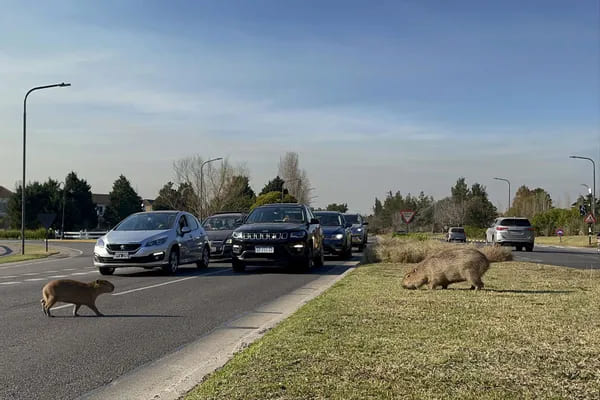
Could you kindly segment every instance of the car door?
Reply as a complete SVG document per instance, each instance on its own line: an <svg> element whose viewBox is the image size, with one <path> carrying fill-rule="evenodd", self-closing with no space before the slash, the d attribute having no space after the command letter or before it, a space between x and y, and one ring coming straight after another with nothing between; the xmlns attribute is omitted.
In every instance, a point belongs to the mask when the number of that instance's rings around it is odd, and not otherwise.
<svg viewBox="0 0 600 400"><path fill-rule="evenodd" d="M323 241L323 236L320 224L310 224L311 221L316 218L312 213L309 208L305 207L304 210L306 216L309 223L308 232L312 236L313 240L313 250L314 254L320 254L323 250L322 251Z"/></svg>
<svg viewBox="0 0 600 400"><path fill-rule="evenodd" d="M195 217L191 214L187 214L186 217L191 229L192 236L190 245L191 257L195 260L201 260L204 247L207 240L207 236L204 230Z"/></svg>
<svg viewBox="0 0 600 400"><path fill-rule="evenodd" d="M177 232L179 240L180 246L180 262L181 264L189 262L193 257L192 250L193 236L191 231L183 233L184 228L190 229L187 219L185 214L182 214L179 219L177 225Z"/></svg>

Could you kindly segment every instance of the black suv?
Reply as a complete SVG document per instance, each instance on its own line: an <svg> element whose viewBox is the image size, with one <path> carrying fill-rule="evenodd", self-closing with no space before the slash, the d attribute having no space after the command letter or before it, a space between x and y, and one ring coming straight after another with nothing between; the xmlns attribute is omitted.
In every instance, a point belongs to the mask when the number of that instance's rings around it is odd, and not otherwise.
<svg viewBox="0 0 600 400"><path fill-rule="evenodd" d="M308 271L313 265L322 266L324 261L323 240L323 234L319 222L308 207L304 205L291 203L278 203L257 207L249 214L244 224L235 230L232 235L232 267L235 272L243 272L247 264L262 264L266 262L282 262L296 267L303 271Z"/></svg>

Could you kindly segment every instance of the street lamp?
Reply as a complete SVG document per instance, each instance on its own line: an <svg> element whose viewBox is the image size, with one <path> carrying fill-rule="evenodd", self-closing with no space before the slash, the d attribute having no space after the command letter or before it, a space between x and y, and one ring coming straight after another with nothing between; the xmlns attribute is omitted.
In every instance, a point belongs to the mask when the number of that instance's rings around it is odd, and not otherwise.
<svg viewBox="0 0 600 400"><path fill-rule="evenodd" d="M65 182L59 182L58 186L62 185L63 187L63 194L62 209L61 230L61 240L64 240L64 224L65 216L66 196L66 186ZM72 189L68 192L72 193Z"/></svg>
<svg viewBox="0 0 600 400"><path fill-rule="evenodd" d="M203 169L204 165L214 161L222 160L223 158L222 157L218 157L218 158L211 159L206 161L201 164L200 191L200 221L202 224L203 216Z"/></svg>
<svg viewBox="0 0 600 400"><path fill-rule="evenodd" d="M572 155L568 157L570 158L587 160L591 162L593 167L593 183L592 204L592 215L596 216L595 215L595 202L596 188L595 167L595 163L593 159L591 158L573 155Z"/></svg>
<svg viewBox="0 0 600 400"><path fill-rule="evenodd" d="M24 98L23 119L23 166L22 189L22 205L21 226L22 248L22 255L26 254L25 253L25 193L26 171L26 102L28 97L31 92L38 90L51 88L58 87L66 87L71 86L71 83L64 83L35 87L29 90L26 94Z"/></svg>
<svg viewBox="0 0 600 400"><path fill-rule="evenodd" d="M510 209L511 193L510 186L510 182L508 179L495 177L492 179L504 181L508 183L508 203L507 214Z"/></svg>

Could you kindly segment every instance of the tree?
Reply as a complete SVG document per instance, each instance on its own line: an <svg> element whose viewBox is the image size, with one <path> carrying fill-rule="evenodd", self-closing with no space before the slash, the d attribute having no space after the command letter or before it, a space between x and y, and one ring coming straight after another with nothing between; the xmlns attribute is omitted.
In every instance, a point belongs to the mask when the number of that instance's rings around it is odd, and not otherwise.
<svg viewBox="0 0 600 400"><path fill-rule="evenodd" d="M327 204L326 210L329 211L336 211L341 213L345 213L348 211L348 207L347 203L343 203L337 204L338 203L333 203L328 205Z"/></svg>
<svg viewBox="0 0 600 400"><path fill-rule="evenodd" d="M252 210L257 207L268 204L278 203L282 202L281 197L281 192L272 191L274 192L264 193L266 194L259 195L254 203L250 208ZM284 195L283 202L286 203L297 203L297 200L293 197L290 194Z"/></svg>
<svg viewBox="0 0 600 400"><path fill-rule="evenodd" d="M284 187L288 189L290 194L302 204L310 204L310 181L305 170L299 168L299 155L294 152L287 152L280 160L278 168L278 174L284 181Z"/></svg>
<svg viewBox="0 0 600 400"><path fill-rule="evenodd" d="M114 226L119 222L128 216L136 212L141 212L141 207L142 199L133 188L125 176L120 175L118 179L114 182L112 190L109 194L110 202L105 214L105 219L110 226Z"/></svg>
<svg viewBox="0 0 600 400"><path fill-rule="evenodd" d="M177 189L173 188L174 184L173 182L169 182L160 189L158 197L155 200L152 206L154 210L174 210L191 211L187 204L192 204L195 198L192 187L187 184L180 184Z"/></svg>
<svg viewBox="0 0 600 400"><path fill-rule="evenodd" d="M61 193L58 181L49 178L47 182L43 183L36 182L26 185L25 192L26 203L25 224L25 229L35 229L41 226L37 216L41 213L53 213L58 216L61 209ZM10 198L8 204L8 216L10 221L10 225L14 228L19 228L21 225L21 209L22 189L20 185ZM57 227L55 218L52 227Z"/></svg>
<svg viewBox="0 0 600 400"><path fill-rule="evenodd" d="M64 197L65 203L65 219L64 223L65 231L88 229L92 229L97 226L98 218L96 210L96 206L92 200L91 186L83 179L79 179L76 173L72 171L67 176L65 180L64 192L60 191ZM60 213L59 217L62 223L62 216ZM62 202L60 209L62 213Z"/></svg>
<svg viewBox="0 0 600 400"><path fill-rule="evenodd" d="M249 178L246 176L234 176L230 181L224 192L224 200L221 206L221 211L236 211L247 212L256 200L256 196L249 184Z"/></svg>
<svg viewBox="0 0 600 400"><path fill-rule="evenodd" d="M276 191L281 192L283 189L284 181L278 176L271 180L264 186L259 195L262 195L267 193Z"/></svg>
<svg viewBox="0 0 600 400"><path fill-rule="evenodd" d="M510 216L519 216L531 218L535 215L546 211L552 208L552 201L550 196L543 188L538 188L531 190L526 186L524 185L519 187L516 193L510 209L506 214Z"/></svg>
<svg viewBox="0 0 600 400"><path fill-rule="evenodd" d="M482 228L491 226L490 225L497 216L497 208L489 201L485 186L481 185L478 183L474 183L471 188L469 197L466 204L465 219L465 225Z"/></svg>

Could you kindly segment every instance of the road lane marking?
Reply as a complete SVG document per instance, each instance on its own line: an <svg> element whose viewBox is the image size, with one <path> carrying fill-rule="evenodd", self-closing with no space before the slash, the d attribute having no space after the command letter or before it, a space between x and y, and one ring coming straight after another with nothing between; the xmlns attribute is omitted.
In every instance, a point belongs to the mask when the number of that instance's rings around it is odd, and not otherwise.
<svg viewBox="0 0 600 400"><path fill-rule="evenodd" d="M122 292L112 294L112 296L117 296L134 292L158 287L174 283L176 283L205 276L220 274L226 272L230 272L227 268L226 270L217 271L209 273L193 276L175 280L170 281L144 287L129 290Z"/></svg>
<svg viewBox="0 0 600 400"><path fill-rule="evenodd" d="M49 276L49 278L64 278L68 276L69 275L56 275L52 276Z"/></svg>
<svg viewBox="0 0 600 400"><path fill-rule="evenodd" d="M17 276L4 276L0 277L0 279L11 279L19 277Z"/></svg>
<svg viewBox="0 0 600 400"><path fill-rule="evenodd" d="M78 269L73 268L66 268L68 269L63 269L63 271L74 271Z"/></svg>
<svg viewBox="0 0 600 400"><path fill-rule="evenodd" d="M41 281L46 279L44 278L29 278L31 279L27 279L23 280L26 282Z"/></svg>
<svg viewBox="0 0 600 400"><path fill-rule="evenodd" d="M18 284L21 282L12 281L10 282L0 282L0 285L11 285Z"/></svg>
<svg viewBox="0 0 600 400"><path fill-rule="evenodd" d="M97 271L90 271L88 272L81 272L69 274L72 276L85 275L92 273L94 273Z"/></svg>
<svg viewBox="0 0 600 400"><path fill-rule="evenodd" d="M31 276L38 275L41 273L26 273L21 275L25 276Z"/></svg>

